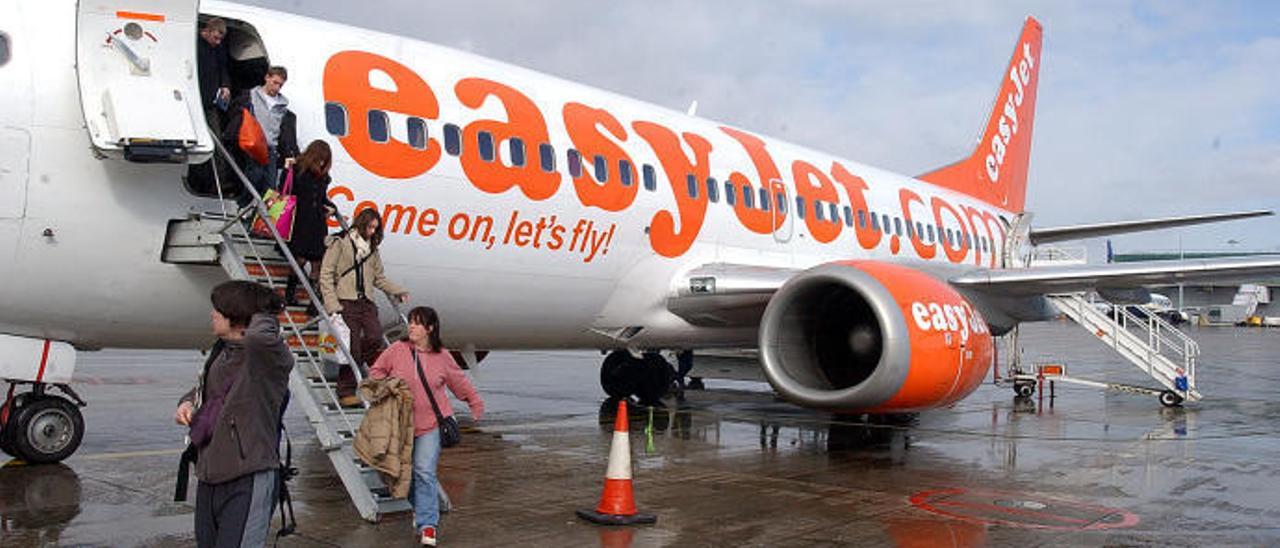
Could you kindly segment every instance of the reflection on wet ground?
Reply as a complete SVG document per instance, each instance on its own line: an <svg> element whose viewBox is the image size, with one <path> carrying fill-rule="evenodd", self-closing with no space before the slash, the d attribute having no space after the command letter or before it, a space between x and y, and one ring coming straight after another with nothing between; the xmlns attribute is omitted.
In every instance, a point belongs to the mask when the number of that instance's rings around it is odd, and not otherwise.
<svg viewBox="0 0 1280 548"><path fill-rule="evenodd" d="M1058 386L1056 399L1015 399L1010 389L986 386L953 408L888 418L838 417L788 406L759 383L708 380L708 389L662 408L629 409L637 505L659 517L657 525L625 530L593 527L573 517L574 509L593 505L600 495L616 403L604 400L597 385L599 355L592 352L494 353L474 375L490 409L487 420L441 457L441 481L458 508L444 518L441 541L450 546L542 545L601 546L846 545L928 546L1016 545L1272 545L1280 543L1280 471L1275 466L1280 407L1274 396L1280 386L1280 332L1236 329L1193 331L1204 350L1199 382L1206 401L1184 409L1162 409L1153 398ZM194 352L107 352L83 355L81 370L89 430L79 454L60 466L0 468L0 545L178 546L191 544L191 505L171 502L180 432L170 422L172 408L199 363ZM377 526L359 520L317 446L307 438L306 420L296 408L288 415L301 474L294 489L300 533L281 545L412 545L408 515L390 516ZM1070 324L1045 324L1024 330L1025 359L1065 361L1074 375L1142 385L1142 374Z"/></svg>

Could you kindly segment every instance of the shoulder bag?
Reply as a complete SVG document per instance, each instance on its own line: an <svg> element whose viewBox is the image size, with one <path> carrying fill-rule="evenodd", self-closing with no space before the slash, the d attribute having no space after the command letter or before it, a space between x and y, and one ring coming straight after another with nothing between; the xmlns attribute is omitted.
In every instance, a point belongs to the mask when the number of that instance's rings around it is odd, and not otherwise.
<svg viewBox="0 0 1280 548"><path fill-rule="evenodd" d="M448 448L458 445L462 439L458 423L454 416L443 417L424 374L418 357L417 350L411 347L410 350L413 356L418 376L428 396L438 423L441 447Z"/></svg>

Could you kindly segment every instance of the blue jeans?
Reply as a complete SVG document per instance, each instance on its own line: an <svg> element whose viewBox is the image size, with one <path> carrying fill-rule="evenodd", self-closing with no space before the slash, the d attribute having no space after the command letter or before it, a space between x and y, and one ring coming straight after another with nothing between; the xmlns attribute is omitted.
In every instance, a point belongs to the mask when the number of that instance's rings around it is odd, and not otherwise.
<svg viewBox="0 0 1280 548"><path fill-rule="evenodd" d="M257 191L259 195L263 195L269 189L279 189L277 179L278 172L277 168L278 154L274 148L269 148L268 163L264 165L259 165L250 158L241 168L246 177ZM252 198L246 190L240 196L237 201L239 206L243 207L252 202Z"/></svg>
<svg viewBox="0 0 1280 548"><path fill-rule="evenodd" d="M415 437L413 447L413 475L411 483L410 500L414 510L415 529L419 530L427 526L437 526L439 519L439 500L438 491L439 487L436 473L441 449L438 428Z"/></svg>

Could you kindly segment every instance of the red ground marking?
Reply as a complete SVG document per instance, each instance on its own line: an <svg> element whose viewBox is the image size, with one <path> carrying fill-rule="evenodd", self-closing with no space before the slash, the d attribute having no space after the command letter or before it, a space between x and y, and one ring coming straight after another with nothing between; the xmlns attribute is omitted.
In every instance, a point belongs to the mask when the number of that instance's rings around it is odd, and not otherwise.
<svg viewBox="0 0 1280 548"><path fill-rule="evenodd" d="M1125 510L1046 497L991 491L972 491L960 488L947 488L920 492L910 497L910 503L920 509L961 520L991 525L1050 530L1097 530L1132 527L1141 521L1137 515ZM993 503L1000 500L1023 501L1045 505L1045 510L1004 506ZM1063 510L1075 510L1074 514L1083 514L1097 517L1091 520L1067 516L1055 512L1055 508ZM1048 523L1034 523L1010 519L1016 517L1037 519ZM1111 516L1120 516L1120 521L1108 522L1100 521ZM954 498L968 500L950 500Z"/></svg>

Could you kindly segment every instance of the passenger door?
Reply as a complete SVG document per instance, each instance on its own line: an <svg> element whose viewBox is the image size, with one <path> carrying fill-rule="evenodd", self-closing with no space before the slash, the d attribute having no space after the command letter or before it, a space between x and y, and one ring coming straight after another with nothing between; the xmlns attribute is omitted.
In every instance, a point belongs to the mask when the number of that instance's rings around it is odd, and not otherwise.
<svg viewBox="0 0 1280 548"><path fill-rule="evenodd" d="M79 1L77 8L77 71L83 112L93 147L106 156L141 162L196 163L205 161L214 148L205 122L199 92L196 50L198 0L131 0L128 4L94 1Z"/></svg>

